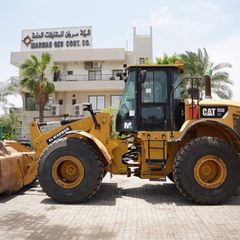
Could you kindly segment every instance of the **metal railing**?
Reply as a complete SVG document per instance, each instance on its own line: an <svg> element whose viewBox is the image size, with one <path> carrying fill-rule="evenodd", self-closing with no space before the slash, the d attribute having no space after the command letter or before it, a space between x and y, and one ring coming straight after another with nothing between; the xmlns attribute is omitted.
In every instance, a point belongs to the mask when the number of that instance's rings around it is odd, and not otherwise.
<svg viewBox="0 0 240 240"><path fill-rule="evenodd" d="M73 74L69 75L65 73L62 73L58 79L54 81L86 81L107 80L120 80L120 77L115 76L112 74L94 74L96 75L88 74Z"/></svg>

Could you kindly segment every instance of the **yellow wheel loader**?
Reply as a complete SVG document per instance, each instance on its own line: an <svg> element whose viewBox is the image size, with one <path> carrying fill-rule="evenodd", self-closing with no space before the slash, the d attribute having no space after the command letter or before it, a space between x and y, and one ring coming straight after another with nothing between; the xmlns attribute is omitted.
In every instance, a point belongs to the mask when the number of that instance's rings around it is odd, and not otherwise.
<svg viewBox="0 0 240 240"><path fill-rule="evenodd" d="M111 116L106 113L95 113L92 109L91 104L84 104L84 110L89 112L89 117L83 118L70 118L62 120L60 126L50 131L41 132L40 127L48 123L42 123L32 122L30 128L33 148L36 152L36 158L39 158L38 175L40 185L47 195L59 202L70 203L82 202L88 200L97 192L106 173L134 176L152 181L166 181L166 177L171 178L181 193L189 200L201 204L217 204L233 196L240 183L240 161L239 157L240 147L240 103L228 100L212 100L209 85L209 78L205 77L207 89L205 99L200 99L198 88L195 84L200 79L190 78L181 80L182 64L177 63L172 65L137 65L128 67L125 79L125 88L116 118L116 129L119 134L117 138L112 135L112 127ZM182 100L180 86L185 81L189 82L189 96Z"/></svg>

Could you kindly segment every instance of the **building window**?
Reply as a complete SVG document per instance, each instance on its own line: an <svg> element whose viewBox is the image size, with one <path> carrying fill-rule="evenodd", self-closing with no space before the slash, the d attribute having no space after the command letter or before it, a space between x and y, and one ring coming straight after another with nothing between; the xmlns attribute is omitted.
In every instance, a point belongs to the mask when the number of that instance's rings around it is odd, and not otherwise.
<svg viewBox="0 0 240 240"><path fill-rule="evenodd" d="M89 96L89 103L93 104L92 105L93 110L100 110L104 108L105 108L105 96Z"/></svg>
<svg viewBox="0 0 240 240"><path fill-rule="evenodd" d="M54 72L53 79L53 81L59 81L60 79L60 71L56 71L58 72Z"/></svg>
<svg viewBox="0 0 240 240"><path fill-rule="evenodd" d="M88 72L88 76L89 80L102 80L102 71L100 70L89 70Z"/></svg>
<svg viewBox="0 0 240 240"><path fill-rule="evenodd" d="M26 93L26 97L25 100L26 98L25 105L25 110L28 111L38 111L39 109L38 105L35 103L35 99L34 95L30 94L31 93ZM44 107L44 111L49 111L51 110L51 106L53 103L52 97L49 97L49 101L48 102Z"/></svg>
<svg viewBox="0 0 240 240"><path fill-rule="evenodd" d="M145 58L139 58L139 64L144 64L145 62Z"/></svg>
<svg viewBox="0 0 240 240"><path fill-rule="evenodd" d="M76 103L76 99L72 99L72 105L75 105Z"/></svg>
<svg viewBox="0 0 240 240"><path fill-rule="evenodd" d="M123 74L123 70L121 69L114 69L112 72L112 76L111 80L116 80L117 78L117 80L121 77L117 75L122 74Z"/></svg>
<svg viewBox="0 0 240 240"><path fill-rule="evenodd" d="M25 104L26 102L25 107L26 111L34 111L38 110L37 105L36 105L34 96L29 93L26 93L26 100Z"/></svg>
<svg viewBox="0 0 240 240"><path fill-rule="evenodd" d="M119 107L122 96L118 95L112 95L111 98L111 107L115 109L118 109Z"/></svg>
<svg viewBox="0 0 240 240"><path fill-rule="evenodd" d="M59 105L63 105L63 99L59 99L58 101Z"/></svg>
<svg viewBox="0 0 240 240"><path fill-rule="evenodd" d="M67 71L67 75L73 75L73 71L72 70L68 70L70 71Z"/></svg>

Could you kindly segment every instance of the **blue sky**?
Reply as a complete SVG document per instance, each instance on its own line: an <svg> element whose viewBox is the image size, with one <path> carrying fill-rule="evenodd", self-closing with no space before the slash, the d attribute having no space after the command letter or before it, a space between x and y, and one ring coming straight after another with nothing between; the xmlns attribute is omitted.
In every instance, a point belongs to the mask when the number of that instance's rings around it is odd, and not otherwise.
<svg viewBox="0 0 240 240"><path fill-rule="evenodd" d="M155 57L160 56L165 52L171 54L175 52L181 53L187 50L194 50L205 47L208 51L214 63L225 62L230 62L233 66L230 73L231 78L234 82L233 90L235 99L240 101L240 0L151 0L147 1L139 0L123 0L119 1L107 0L93 0L89 1L71 0L66 1L60 0L10 0L8 1L1 1L0 14L1 33L0 44L0 81L4 81L8 79L12 76L18 75L18 69L10 65L10 52L20 51L21 35L21 29L80 26L89 25L93 26L93 47L99 48L118 47L126 47L126 39L131 49L132 37L132 27L137 26L137 33L141 34L148 33L150 24L153 28L153 53ZM12 100L16 105L20 105L20 101Z"/></svg>

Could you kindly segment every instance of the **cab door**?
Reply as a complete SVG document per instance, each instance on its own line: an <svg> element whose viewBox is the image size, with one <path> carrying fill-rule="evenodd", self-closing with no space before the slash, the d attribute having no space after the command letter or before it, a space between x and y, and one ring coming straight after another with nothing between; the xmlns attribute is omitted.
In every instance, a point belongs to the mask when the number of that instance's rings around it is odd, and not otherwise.
<svg viewBox="0 0 240 240"><path fill-rule="evenodd" d="M169 111L169 90L170 76L168 69L164 68L165 69L147 69L146 77L145 82L139 85L138 98L138 114L139 118L138 127L139 130L153 131L158 130L156 131L163 130L169 130L170 126Z"/></svg>

